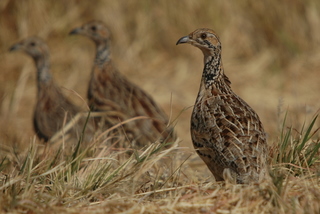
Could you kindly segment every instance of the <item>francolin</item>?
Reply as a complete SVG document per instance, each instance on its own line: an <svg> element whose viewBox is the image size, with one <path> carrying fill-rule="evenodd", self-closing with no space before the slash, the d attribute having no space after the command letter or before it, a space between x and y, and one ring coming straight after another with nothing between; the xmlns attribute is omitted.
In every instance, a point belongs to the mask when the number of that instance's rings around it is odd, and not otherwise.
<svg viewBox="0 0 320 214"><path fill-rule="evenodd" d="M10 49L10 51L15 51L20 50L32 57L36 67L37 73L37 98L33 118L33 123L35 131L38 137L46 142L47 142L59 131L79 113L81 112L81 109L70 101L62 92L60 87L55 83L50 70L49 49L46 43L41 39L37 37L29 37L13 45ZM83 119L81 123L76 123L68 132L78 139L80 136L85 124L85 119ZM87 130L92 129L94 127L87 127Z"/></svg>
<svg viewBox="0 0 320 214"><path fill-rule="evenodd" d="M258 182L262 180L266 175L267 144L266 135L261 122L257 114L248 104L232 91L228 77L224 73L221 56L221 43L218 36L212 29L202 28L196 30L188 35L180 38L176 44L190 44L200 49L204 56L204 67L199 90L195 103L191 118L191 135L194 147L199 155L206 164L214 176L217 181L227 180L233 183L246 184Z"/></svg>
<svg viewBox="0 0 320 214"><path fill-rule="evenodd" d="M111 51L110 47L111 39L110 31L102 21L92 21L70 31L70 34L77 34L85 36L92 40L96 46L96 54L89 84L87 96L89 101L89 105L93 111L109 111L109 102L116 104L120 111L124 113L127 118L132 118L142 116L147 118L133 121L134 133L138 146L143 146L151 142L152 143L158 140L175 140L175 135L172 126L168 126L169 120L166 114L158 105L151 96L138 86L130 81L122 74L116 68L111 57Z"/></svg>

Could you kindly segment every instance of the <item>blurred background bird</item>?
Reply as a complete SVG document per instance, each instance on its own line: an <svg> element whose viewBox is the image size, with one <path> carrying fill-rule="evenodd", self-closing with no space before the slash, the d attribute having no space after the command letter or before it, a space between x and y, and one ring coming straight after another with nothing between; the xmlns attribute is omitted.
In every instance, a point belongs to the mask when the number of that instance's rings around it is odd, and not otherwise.
<svg viewBox="0 0 320 214"><path fill-rule="evenodd" d="M110 47L111 37L111 33L104 23L100 21L92 21L74 29L69 33L73 35L77 34L85 36L91 39L96 44L96 54L87 93L89 105L93 111L108 111L110 102L117 104L117 108L121 109L126 115L129 118L144 116L145 118L135 120L134 122L136 142L141 146L154 142L157 140L171 142L176 139L175 133L166 113L161 108L153 99L151 96L138 86L129 80L117 70L112 60ZM126 63L125 58L121 62Z"/></svg>
<svg viewBox="0 0 320 214"><path fill-rule="evenodd" d="M63 137L66 141L69 137L75 144L79 139L84 128L86 131L86 140L88 141L93 137L94 129L93 124L89 122L87 125L85 115L77 121L71 122L78 114L80 118L81 109L70 101L63 93L60 87L55 82L52 76L50 69L49 49L45 41L38 37L29 37L13 45L10 49L10 51L22 51L32 58L36 67L37 79L37 99L33 117L34 130L38 137L46 143L56 134L60 131L62 135L67 135ZM69 127L66 131L62 131L68 123ZM67 137L70 133L72 136Z"/></svg>

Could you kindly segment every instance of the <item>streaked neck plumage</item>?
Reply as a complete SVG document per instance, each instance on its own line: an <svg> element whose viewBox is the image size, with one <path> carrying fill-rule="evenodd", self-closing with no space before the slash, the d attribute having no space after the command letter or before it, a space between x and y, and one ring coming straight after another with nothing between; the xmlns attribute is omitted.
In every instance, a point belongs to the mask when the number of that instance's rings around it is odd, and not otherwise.
<svg viewBox="0 0 320 214"><path fill-rule="evenodd" d="M110 46L108 41L104 40L105 41L96 42L96 47L97 49L95 61L95 64L101 67L102 67L104 63L110 60Z"/></svg>
<svg viewBox="0 0 320 214"><path fill-rule="evenodd" d="M215 81L223 76L224 73L222 64L221 55L220 53L215 54L214 52L213 54L204 56L204 66L202 78L205 84L209 86L213 84Z"/></svg>
<svg viewBox="0 0 320 214"><path fill-rule="evenodd" d="M44 55L37 57L33 57L35 64L37 68L37 76L38 89L39 91L42 86L49 85L52 81L52 76L50 70L49 54L44 54Z"/></svg>

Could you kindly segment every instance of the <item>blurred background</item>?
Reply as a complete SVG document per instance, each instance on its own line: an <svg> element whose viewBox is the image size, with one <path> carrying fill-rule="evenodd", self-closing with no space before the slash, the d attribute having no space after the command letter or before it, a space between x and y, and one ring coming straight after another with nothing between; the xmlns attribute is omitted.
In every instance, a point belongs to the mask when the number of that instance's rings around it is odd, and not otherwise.
<svg viewBox="0 0 320 214"><path fill-rule="evenodd" d="M309 122L314 115L319 112L320 104L319 98L320 86L319 82L320 56L320 0L273 0L265 1L245 0L241 1L195 0L178 1L166 0L157 1L137 0L100 0L90 1L70 0L66 1L58 0L0 0L0 143L20 148L27 146L34 135L32 124L32 117L36 94L35 67L30 57L24 54L8 52L9 47L14 43L26 37L36 35L46 40L51 51L51 70L56 81L73 100L85 108L85 103L74 94L73 90L85 99L87 87L95 53L94 43L83 37L67 35L74 28L93 19L104 21L113 33L112 52L114 61L120 72L147 91L173 119L177 118L176 128L181 141L180 145L192 148L189 130L189 123L191 112L198 90L203 67L203 55L198 49L188 45L175 46L178 39L201 27L213 28L220 37L223 50L222 57L226 75L230 78L233 90L248 103L259 115L268 134L270 145L277 140L285 113L288 111L287 126L293 125L298 131L305 121Z"/></svg>

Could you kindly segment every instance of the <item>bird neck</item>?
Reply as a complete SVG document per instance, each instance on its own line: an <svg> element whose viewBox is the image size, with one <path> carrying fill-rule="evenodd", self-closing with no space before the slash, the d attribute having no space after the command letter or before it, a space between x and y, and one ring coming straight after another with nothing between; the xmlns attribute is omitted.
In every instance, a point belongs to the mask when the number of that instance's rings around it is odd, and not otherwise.
<svg viewBox="0 0 320 214"><path fill-rule="evenodd" d="M213 84L223 84L230 85L230 81L229 81L228 77L225 76L220 53L217 53L217 54L205 56L204 61L204 67L202 77L202 81L206 88L210 88Z"/></svg>
<svg viewBox="0 0 320 214"><path fill-rule="evenodd" d="M101 41L103 42L96 43L97 49L95 61L95 65L96 64L100 66L101 66L106 62L110 60L110 49L109 45L107 41Z"/></svg>
<svg viewBox="0 0 320 214"><path fill-rule="evenodd" d="M52 81L52 76L50 70L49 56L40 56L42 57L38 57L34 58L34 59L37 69L38 90L40 90L41 87L49 85Z"/></svg>

